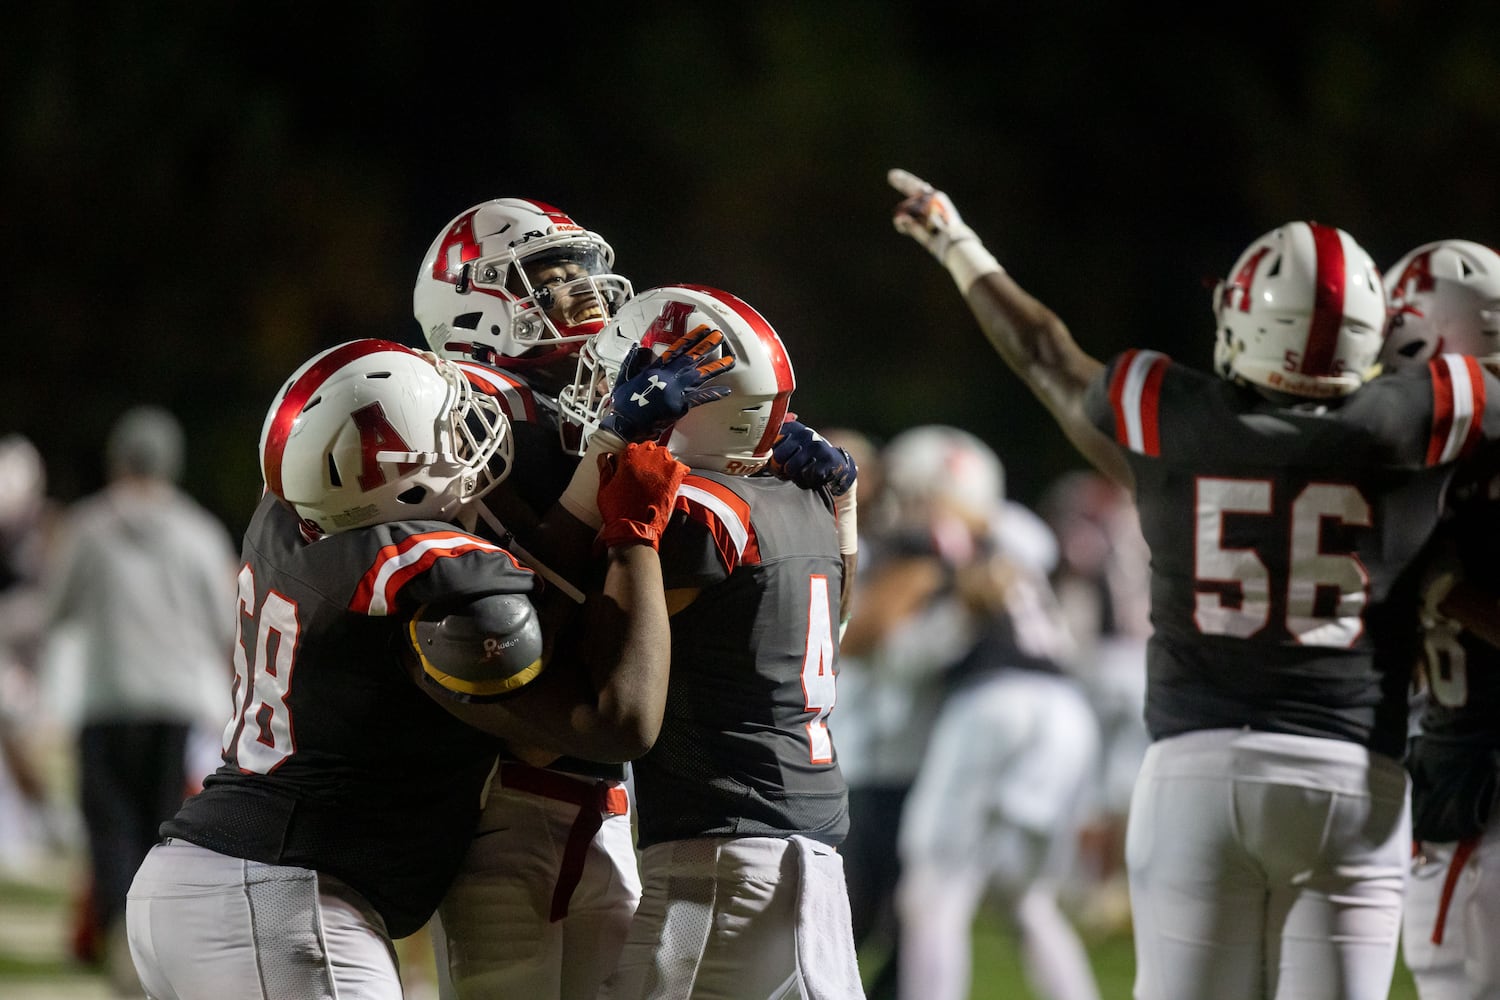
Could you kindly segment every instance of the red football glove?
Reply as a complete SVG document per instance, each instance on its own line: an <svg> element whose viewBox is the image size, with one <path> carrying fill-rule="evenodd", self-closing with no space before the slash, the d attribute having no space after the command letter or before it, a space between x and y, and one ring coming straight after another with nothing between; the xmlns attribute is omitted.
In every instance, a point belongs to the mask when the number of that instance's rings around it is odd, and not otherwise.
<svg viewBox="0 0 1500 1000"><path fill-rule="evenodd" d="M649 544L654 550L671 515L678 488L688 472L687 466L677 461L666 447L652 442L627 444L619 455L600 455L600 485L598 493L598 509L603 521L597 540L605 547L627 544Z"/></svg>

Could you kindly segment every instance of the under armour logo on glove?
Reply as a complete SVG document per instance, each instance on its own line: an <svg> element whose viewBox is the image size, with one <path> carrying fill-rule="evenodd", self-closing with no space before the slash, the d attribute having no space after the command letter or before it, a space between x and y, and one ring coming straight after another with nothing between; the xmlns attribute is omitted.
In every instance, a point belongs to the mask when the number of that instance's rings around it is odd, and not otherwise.
<svg viewBox="0 0 1500 1000"><path fill-rule="evenodd" d="M647 379L647 385L639 392L632 393L629 400L642 408L649 404L648 396L652 389L656 388L665 389L667 384L652 372Z"/></svg>
<svg viewBox="0 0 1500 1000"><path fill-rule="evenodd" d="M723 333L704 325L699 325L673 343L663 354L632 374L642 352L649 354L650 349L635 345L627 355L621 368L620 379L612 391L609 409L601 421L600 428L611 431L627 442L642 442L657 439L692 407L726 397L731 390L726 386L708 386L703 384L734 367L735 359L722 351Z"/></svg>

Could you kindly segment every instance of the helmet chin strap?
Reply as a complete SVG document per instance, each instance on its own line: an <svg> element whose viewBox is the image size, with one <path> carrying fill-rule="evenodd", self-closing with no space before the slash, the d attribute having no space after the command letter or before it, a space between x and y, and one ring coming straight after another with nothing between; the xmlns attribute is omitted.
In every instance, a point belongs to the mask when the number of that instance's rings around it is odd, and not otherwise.
<svg viewBox="0 0 1500 1000"><path fill-rule="evenodd" d="M566 595L577 604L584 604L586 597L580 590L530 553L518 543L515 537L486 505L480 503L472 505L477 509L478 519L483 521L496 535L501 545L524 564L535 571L551 584L557 587Z"/></svg>

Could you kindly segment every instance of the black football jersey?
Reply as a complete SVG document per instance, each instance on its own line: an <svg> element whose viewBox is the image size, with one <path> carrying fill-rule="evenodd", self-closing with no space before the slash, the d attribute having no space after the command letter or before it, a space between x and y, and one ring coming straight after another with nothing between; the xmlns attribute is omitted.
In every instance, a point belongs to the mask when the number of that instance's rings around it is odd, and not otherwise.
<svg viewBox="0 0 1500 1000"><path fill-rule="evenodd" d="M511 426L514 472L482 500L504 529L498 532L482 520L477 532L503 546L518 546L519 553L540 553L536 525L564 493L580 458L563 447L565 437L576 444L577 429L563 430L556 401L540 386L532 385L522 373L497 369L477 362L456 362L474 387L498 398ZM561 757L549 768L587 777L624 780L629 773L627 764L594 762L572 757ZM584 590L599 578L570 581ZM507 749L501 755L510 760L515 759Z"/></svg>
<svg viewBox="0 0 1500 1000"><path fill-rule="evenodd" d="M535 578L499 546L442 522L398 521L305 542L295 515L269 494L262 498L245 536L239 583L238 641L235 650L234 715L224 734L224 764L160 831L219 852L260 862L306 867L340 878L361 893L383 917L393 938L412 934L431 916L472 838L483 788L500 742L457 720L417 687L397 657L406 621L418 607L435 599L532 593Z"/></svg>
<svg viewBox="0 0 1500 1000"><path fill-rule="evenodd" d="M700 588L698 598L671 618L672 667L663 726L653 749L633 763L639 802L639 842L642 847L667 840L709 836L806 836L831 844L840 844L848 829L847 789L837 760L828 718L836 699L837 634L842 567L831 500L823 490L809 491L770 476L742 477L695 471L685 479L660 547L666 589Z"/></svg>
<svg viewBox="0 0 1500 1000"><path fill-rule="evenodd" d="M1121 445L1134 472L1142 527L1152 555L1152 636L1148 649L1147 725L1154 738L1204 728L1243 727L1350 740L1399 758L1404 750L1408 683L1417 648L1415 560L1435 528L1453 464L1500 437L1500 385L1471 359L1446 354L1416 372L1378 378L1340 402L1278 405L1239 385L1178 365L1154 351L1129 351L1113 360L1087 391L1089 419Z"/></svg>
<svg viewBox="0 0 1500 1000"><path fill-rule="evenodd" d="M1428 633L1422 654L1428 698L1421 716L1422 743L1463 746L1481 754L1500 749L1500 650L1467 631L1438 628ZM1437 543L1454 552L1465 580L1491 593L1500 593L1500 495L1500 474L1490 462L1482 474L1462 479L1450 493L1450 516L1440 528Z"/></svg>
<svg viewBox="0 0 1500 1000"><path fill-rule="evenodd" d="M556 401L536 390L520 375L472 362L458 362L473 386L498 398L509 421L514 445L514 473L487 498L513 532L524 542L527 528L548 511L566 489L579 459L563 449ZM515 507L508 507L502 512L498 495L512 494L525 505L526 514L505 520L504 513L515 514Z"/></svg>

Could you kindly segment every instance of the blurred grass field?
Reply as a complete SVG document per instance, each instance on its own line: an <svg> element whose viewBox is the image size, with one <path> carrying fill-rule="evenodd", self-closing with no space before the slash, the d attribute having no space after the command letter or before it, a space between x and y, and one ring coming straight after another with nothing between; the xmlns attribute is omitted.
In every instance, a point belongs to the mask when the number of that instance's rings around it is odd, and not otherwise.
<svg viewBox="0 0 1500 1000"><path fill-rule="evenodd" d="M982 913L976 923L973 935L973 953L974 973L970 1000L1041 1000L1027 987L1015 941L992 913ZM1102 1000L1130 1000L1134 973L1133 941L1127 932L1085 940L1099 986ZM1389 1000L1418 1000L1409 971L1398 961Z"/></svg>

